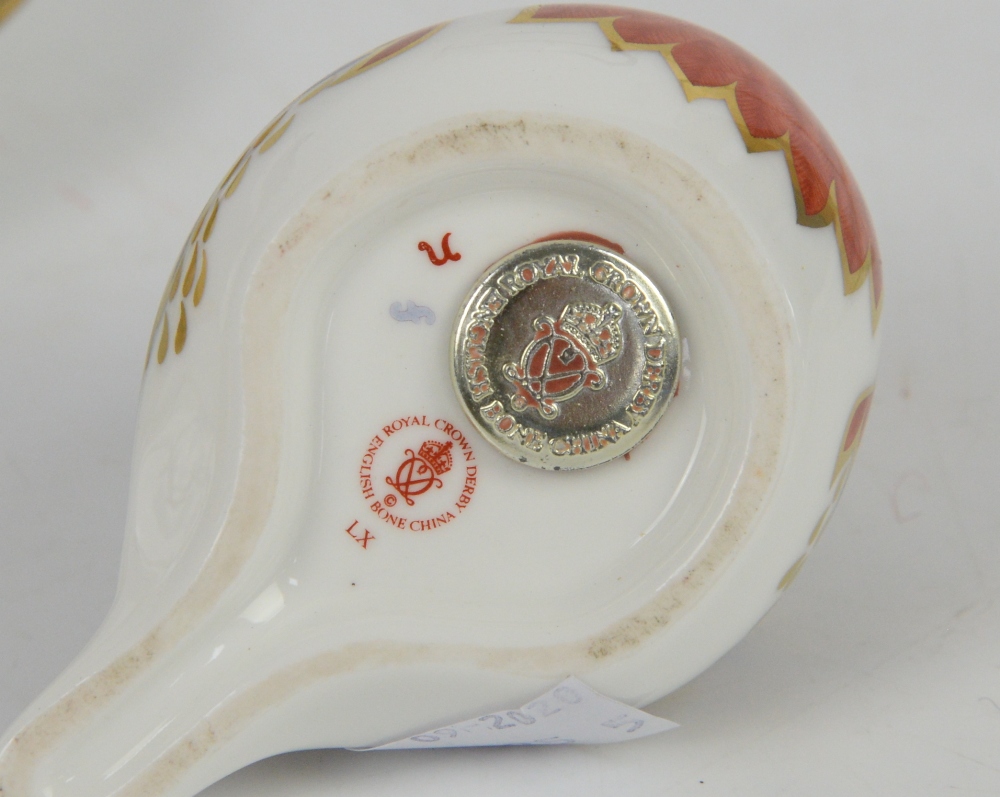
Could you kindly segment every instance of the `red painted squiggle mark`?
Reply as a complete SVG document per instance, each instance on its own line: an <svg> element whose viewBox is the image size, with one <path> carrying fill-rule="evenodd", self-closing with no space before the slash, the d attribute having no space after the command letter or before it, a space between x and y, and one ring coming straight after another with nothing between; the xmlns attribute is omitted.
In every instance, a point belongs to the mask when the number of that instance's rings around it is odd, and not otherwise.
<svg viewBox="0 0 1000 797"><path fill-rule="evenodd" d="M418 245L418 249L426 253L431 263L436 266L440 266L450 261L459 261L462 257L460 253L452 252L449 245L450 231L444 235L441 243L442 249L442 257L437 257L432 245L422 240Z"/></svg>

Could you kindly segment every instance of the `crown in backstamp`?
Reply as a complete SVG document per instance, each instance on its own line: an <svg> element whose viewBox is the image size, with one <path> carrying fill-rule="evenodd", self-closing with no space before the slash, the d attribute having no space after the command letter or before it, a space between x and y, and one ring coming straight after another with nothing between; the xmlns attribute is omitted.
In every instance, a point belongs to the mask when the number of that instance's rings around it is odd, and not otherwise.
<svg viewBox="0 0 1000 797"><path fill-rule="evenodd" d="M439 476L449 471L452 467L453 462L451 452L452 442L448 441L444 443L428 440L423 443L418 452L418 456L428 464L437 476Z"/></svg>
<svg viewBox="0 0 1000 797"><path fill-rule="evenodd" d="M603 306L590 302L576 302L566 305L560 317L560 327L577 339L590 355L595 365L601 365L617 358L621 353L623 346L623 338L620 322L622 315L622 308L612 302Z"/></svg>

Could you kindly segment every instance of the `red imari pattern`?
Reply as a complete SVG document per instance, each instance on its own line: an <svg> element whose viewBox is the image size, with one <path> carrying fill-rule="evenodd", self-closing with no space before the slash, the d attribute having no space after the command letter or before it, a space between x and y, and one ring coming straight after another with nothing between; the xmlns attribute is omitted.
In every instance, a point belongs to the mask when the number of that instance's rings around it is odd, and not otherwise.
<svg viewBox="0 0 1000 797"><path fill-rule="evenodd" d="M528 8L511 21L516 23L586 21L598 23L614 50L652 50L662 54L682 86L689 101L709 97L725 101L749 152L784 151L793 187L799 224L812 227L835 225L846 295L860 289L870 277L873 331L877 326L882 300L881 258L869 213L853 176L822 126L800 99L772 70L732 42L703 28L659 14L611 6L567 5L547 5Z"/></svg>
<svg viewBox="0 0 1000 797"><path fill-rule="evenodd" d="M865 390L855 403L850 415L849 421L842 440L831 483L835 483L842 470L856 454L869 414L873 398L874 386Z"/></svg>
<svg viewBox="0 0 1000 797"><path fill-rule="evenodd" d="M872 403L874 386L865 390L858 399L852 409L839 451L831 485L833 489L833 495L815 526L808 540L806 550L792 565L780 580L777 589L782 592L791 585L801 570L809 554L818 541L838 501L846 483L852 461L857 452Z"/></svg>

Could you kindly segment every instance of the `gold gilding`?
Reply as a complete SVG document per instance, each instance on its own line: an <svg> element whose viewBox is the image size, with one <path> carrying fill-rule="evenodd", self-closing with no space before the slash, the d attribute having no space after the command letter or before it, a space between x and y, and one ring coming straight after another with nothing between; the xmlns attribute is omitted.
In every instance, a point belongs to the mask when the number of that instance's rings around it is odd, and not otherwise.
<svg viewBox="0 0 1000 797"><path fill-rule="evenodd" d="M194 289L193 300L193 304L196 308L200 304L204 291L206 279L207 267L207 256L204 250L202 250L202 267L196 284Z"/></svg>
<svg viewBox="0 0 1000 797"><path fill-rule="evenodd" d="M192 302L194 307L199 306L204 295L207 267L207 254L205 246L212 235L223 200L231 198L239 187L252 161L267 152L279 142L295 118L293 109L307 101L323 90L344 81L400 54L428 39L448 24L443 23L429 29L412 41L400 46L408 37L403 37L373 50L322 81L297 99L270 122L228 171L199 217L188 239L178 265L171 277L156 317L146 361L148 367L157 330L164 330L157 352L157 363L163 362L170 347L164 342L169 336L167 314L168 307L176 298L183 274L184 279L179 323L175 338L174 352L179 353L183 348L187 333L187 312L183 302L193 291ZM200 250L202 264L196 280L198 252ZM185 273L183 263L190 263ZM0 11L3 7L4 0L0 0Z"/></svg>
<svg viewBox="0 0 1000 797"><path fill-rule="evenodd" d="M294 118L294 114L293 114L259 146L259 153L263 154L269 150L284 134Z"/></svg>
<svg viewBox="0 0 1000 797"><path fill-rule="evenodd" d="M207 243L212 235L223 200L231 197L239 186L255 154L260 154L274 145L286 131L295 115L287 116L287 109L273 121L231 168L199 216L169 281L154 324L154 340L157 329L163 329L157 352L157 362L162 364L169 350L168 339L167 308L175 300L180 287L182 298L179 321L174 341L174 352L180 354L186 341L188 319L183 300L193 293L192 301L194 307L199 306L204 295L207 267ZM146 361L148 367L152 349L152 339ZM198 268L199 251L201 262L200 272Z"/></svg>
<svg viewBox="0 0 1000 797"><path fill-rule="evenodd" d="M22 0L0 0L0 24L3 24L17 9L22 4Z"/></svg>
<svg viewBox="0 0 1000 797"><path fill-rule="evenodd" d="M187 333L187 319L185 305L183 300L180 305L180 315L177 328L174 347L175 353L179 354L183 349L186 341Z"/></svg>
<svg viewBox="0 0 1000 797"><path fill-rule="evenodd" d="M234 194L240 183L246 171L249 164L249 157L242 161L242 166L232 179L225 191L224 196L225 198L229 198ZM240 161L236 164L239 165Z"/></svg>
<svg viewBox="0 0 1000 797"><path fill-rule="evenodd" d="M830 485L835 484L842 471L852 462L857 453L866 425L870 409L870 403L875 387L874 385L865 390L856 400L848 417L848 421L843 435ZM852 435L852 429L855 425L859 412L863 412L863 416L857 422L858 424Z"/></svg>
<svg viewBox="0 0 1000 797"><path fill-rule="evenodd" d="M591 17L535 17L541 6L536 5L524 9L508 22L512 24L558 22L595 22L608 40L613 51L652 51L660 53L680 84L688 102L698 99L716 99L724 102L739 130L748 152L753 153L772 151L783 152L793 188L798 224L815 228L834 225L842 270L845 296L861 288L867 280L870 284L873 333L877 327L881 311L881 303L876 296L872 268L872 253L870 249L861 267L855 272L851 273L838 207L835 181L830 183L827 202L821 211L811 215L806 212L804 199L795 165L790 138L787 132L777 138L758 138L752 134L737 101L735 82L725 86L695 86L672 55L675 44L647 43L635 43L625 40L614 26L617 16Z"/></svg>
<svg viewBox="0 0 1000 797"><path fill-rule="evenodd" d="M165 313L162 318L160 342L158 347L157 358L158 363L162 364L166 357L169 345L169 321L168 317Z"/></svg>
<svg viewBox="0 0 1000 797"><path fill-rule="evenodd" d="M186 272L183 283L182 296L186 298L189 294L193 285L198 261L198 248L197 246L192 249L192 255L189 266Z"/></svg>
<svg viewBox="0 0 1000 797"><path fill-rule="evenodd" d="M375 48L318 83L299 98L299 104L304 104L323 91L356 76L409 50L433 36L449 23L445 22L430 28L425 34L383 58L378 58L379 53L391 50L403 37Z"/></svg>
<svg viewBox="0 0 1000 797"><path fill-rule="evenodd" d="M175 267L168 285L169 300L173 300L177 293L180 283L183 261L183 257L180 257ZM159 310L163 311L163 305Z"/></svg>
<svg viewBox="0 0 1000 797"><path fill-rule="evenodd" d="M205 224L204 230L202 234L202 241L207 243L213 231L219 207L219 199L216 199L214 204Z"/></svg>
<svg viewBox="0 0 1000 797"><path fill-rule="evenodd" d="M783 591L791 585L800 572L805 563L808 553L801 556L787 571L778 584L778 590Z"/></svg>

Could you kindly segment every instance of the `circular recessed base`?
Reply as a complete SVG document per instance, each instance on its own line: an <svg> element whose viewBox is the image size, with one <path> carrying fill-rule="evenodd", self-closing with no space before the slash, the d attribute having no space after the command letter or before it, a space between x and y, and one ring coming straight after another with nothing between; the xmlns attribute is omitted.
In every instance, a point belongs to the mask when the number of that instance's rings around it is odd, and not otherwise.
<svg viewBox="0 0 1000 797"><path fill-rule="evenodd" d="M255 312L243 328L283 344L283 382L270 372L245 371L255 391L282 384L289 491L278 495L274 522L298 528L295 579L321 586L327 618L379 611L364 633L505 646L569 644L610 650L620 642L607 631L647 607L657 615L649 634L691 606L712 582L760 506L775 470L786 414L781 306L754 244L711 187L664 150L623 132L580 120L525 115L454 120L405 140L322 191L287 224L257 296L279 308L287 320L283 332L265 325L269 313ZM631 456L565 473L528 467L482 441L453 386L454 324L485 275L525 243L564 230L582 230L624 248L621 258L608 245L589 250L621 270L636 264L667 301L680 331L680 393ZM375 536L361 558L345 559L341 535L355 520ZM524 334L547 311L557 320L570 300L561 294L553 308L529 307L520 316ZM436 266L417 245L429 241L442 254L441 237L449 231L450 250L462 259ZM519 364L528 341L519 337L496 363L497 380L508 363ZM604 306L616 296L600 282L574 280ZM474 474L476 488L459 512L454 491ZM356 606L351 581L366 584L364 607ZM541 243L538 252L569 245L581 253L589 243ZM262 416L249 425L259 435L270 421ZM539 290L568 277L538 279ZM571 417L566 401L554 422ZM441 450L451 440L451 467ZM512 588L496 591L515 574ZM441 139L454 145L430 150Z"/></svg>

